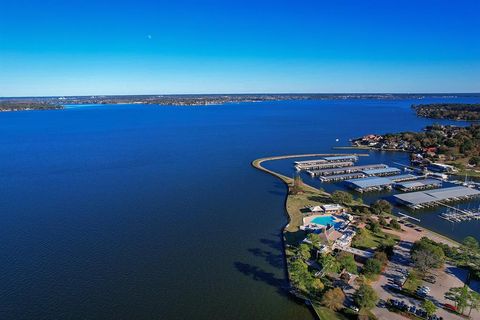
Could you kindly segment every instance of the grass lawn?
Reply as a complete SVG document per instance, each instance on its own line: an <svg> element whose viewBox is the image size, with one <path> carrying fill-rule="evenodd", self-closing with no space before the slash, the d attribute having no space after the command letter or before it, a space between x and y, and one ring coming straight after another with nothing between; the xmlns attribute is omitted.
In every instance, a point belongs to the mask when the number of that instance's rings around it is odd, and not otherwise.
<svg viewBox="0 0 480 320"><path fill-rule="evenodd" d="M384 232L374 233L367 229L363 229L365 233L361 236L356 236L352 242L352 246L356 248L365 250L368 249L374 249L384 242L387 235L387 233ZM393 239L398 241L399 237L395 235L391 234L388 234Z"/></svg>
<svg viewBox="0 0 480 320"><path fill-rule="evenodd" d="M318 315L320 319L325 320L348 320L348 318L341 314L337 312L335 312L325 307L317 305L314 305L314 308Z"/></svg>

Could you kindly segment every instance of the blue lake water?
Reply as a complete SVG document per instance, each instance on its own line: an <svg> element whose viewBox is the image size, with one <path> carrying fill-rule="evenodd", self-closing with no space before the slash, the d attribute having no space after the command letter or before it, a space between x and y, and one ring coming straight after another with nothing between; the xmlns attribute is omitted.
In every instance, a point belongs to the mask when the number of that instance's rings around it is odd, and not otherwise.
<svg viewBox="0 0 480 320"><path fill-rule="evenodd" d="M249 162L258 157L283 154L331 152L331 146L347 144L350 138L369 133L380 133L420 129L433 121L416 117L410 109L412 103L439 101L479 102L478 98L457 99L293 101L237 104L205 107L164 107L133 105L103 106L85 106L58 111L38 111L0 113L0 257L0 319L290 319L312 319L309 309L289 299L284 290L285 282L284 263L281 249L280 230L286 222L284 208L285 186L270 176L251 167ZM406 162L406 156L400 153L373 153L365 162ZM459 237L474 230L472 225L457 226L452 234ZM292 174L291 162L280 162L267 164ZM451 228L437 223L433 213L431 220L421 218L436 229Z"/></svg>

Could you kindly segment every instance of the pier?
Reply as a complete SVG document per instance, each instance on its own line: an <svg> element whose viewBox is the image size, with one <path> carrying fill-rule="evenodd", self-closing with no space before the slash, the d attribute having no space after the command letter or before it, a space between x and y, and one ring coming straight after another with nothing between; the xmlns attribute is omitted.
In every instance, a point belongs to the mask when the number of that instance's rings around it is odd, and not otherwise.
<svg viewBox="0 0 480 320"><path fill-rule="evenodd" d="M371 164L373 165L354 166L338 168L325 169L319 170L310 170L306 171L313 177L314 176L325 176L332 175L345 174L350 173L361 172L365 170L378 169L383 169L388 167L387 165L383 164Z"/></svg>

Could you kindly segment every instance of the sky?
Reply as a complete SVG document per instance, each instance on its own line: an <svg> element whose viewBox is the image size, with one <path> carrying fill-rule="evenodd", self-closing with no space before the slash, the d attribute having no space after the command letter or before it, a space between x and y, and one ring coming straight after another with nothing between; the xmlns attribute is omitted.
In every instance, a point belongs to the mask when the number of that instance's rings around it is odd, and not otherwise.
<svg viewBox="0 0 480 320"><path fill-rule="evenodd" d="M384 92L397 93L480 92L480 1L476 0L383 0L379 1L361 0L302 0L290 1L250 0L224 1L162 0L153 1L89 0L66 1L38 0L0 0L0 96L42 96L123 94L250 93L359 93Z"/></svg>

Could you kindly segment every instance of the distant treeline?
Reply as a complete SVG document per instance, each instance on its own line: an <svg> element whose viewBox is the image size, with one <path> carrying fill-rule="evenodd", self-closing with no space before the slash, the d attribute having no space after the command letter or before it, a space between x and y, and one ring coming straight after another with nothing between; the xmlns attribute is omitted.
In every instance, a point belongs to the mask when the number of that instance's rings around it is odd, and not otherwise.
<svg viewBox="0 0 480 320"><path fill-rule="evenodd" d="M442 103L440 104L430 104L412 105L412 107L416 112L418 116L430 118L443 119L460 120L475 121L480 120L480 104L448 103Z"/></svg>
<svg viewBox="0 0 480 320"><path fill-rule="evenodd" d="M63 106L46 102L41 102L21 101L0 101L0 111L12 111L35 110L42 110L59 109L63 109Z"/></svg>

